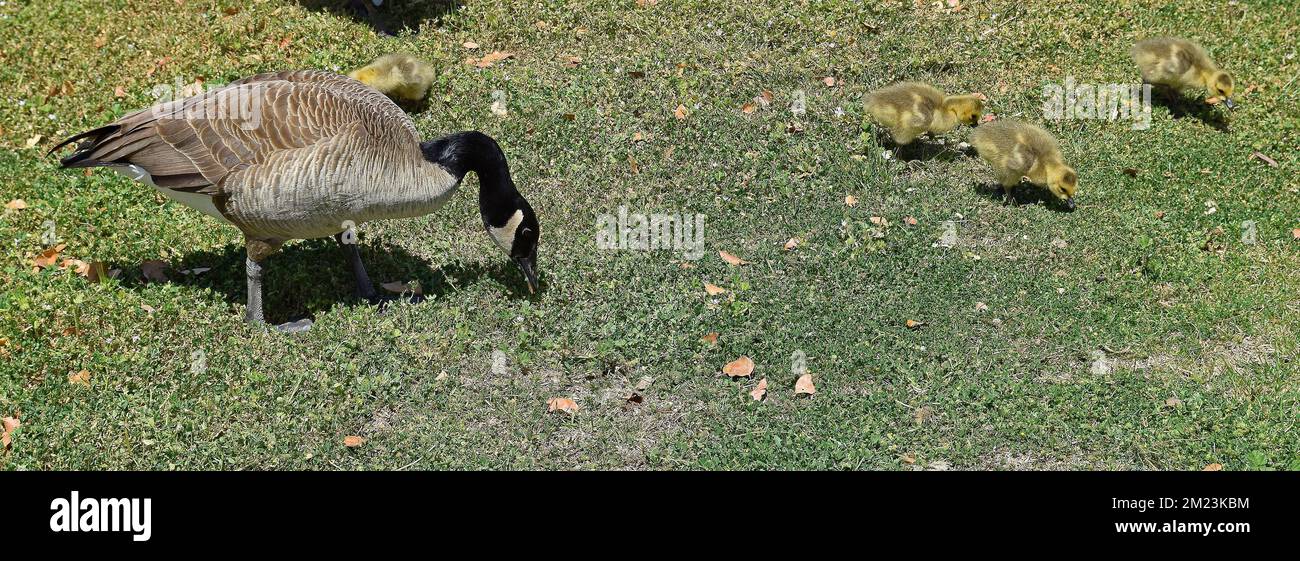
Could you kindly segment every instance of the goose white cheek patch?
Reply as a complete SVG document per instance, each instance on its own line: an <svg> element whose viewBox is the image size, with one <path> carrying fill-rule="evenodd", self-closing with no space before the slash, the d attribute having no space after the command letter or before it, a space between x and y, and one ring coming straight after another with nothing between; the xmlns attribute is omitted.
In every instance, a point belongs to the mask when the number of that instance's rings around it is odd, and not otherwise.
<svg viewBox="0 0 1300 561"><path fill-rule="evenodd" d="M523 217L522 210L517 210L503 227L498 228L489 226L488 231L495 243L504 251L508 253L511 251L515 234L518 227Z"/></svg>

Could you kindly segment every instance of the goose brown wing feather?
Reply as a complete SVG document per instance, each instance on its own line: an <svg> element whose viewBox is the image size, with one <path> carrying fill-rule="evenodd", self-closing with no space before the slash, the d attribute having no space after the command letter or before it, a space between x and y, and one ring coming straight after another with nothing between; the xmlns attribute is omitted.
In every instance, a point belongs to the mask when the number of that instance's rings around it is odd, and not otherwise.
<svg viewBox="0 0 1300 561"><path fill-rule="evenodd" d="M102 165L133 164L145 169L159 186L213 194L221 193L221 184L231 172L266 163L273 153L312 146L354 127L358 122L366 135L398 145L418 143L418 135L408 116L385 96L363 84L346 77L326 72L306 70L263 74L249 77L200 95L153 107L124 117L113 124L119 127L78 150L82 160Z"/></svg>

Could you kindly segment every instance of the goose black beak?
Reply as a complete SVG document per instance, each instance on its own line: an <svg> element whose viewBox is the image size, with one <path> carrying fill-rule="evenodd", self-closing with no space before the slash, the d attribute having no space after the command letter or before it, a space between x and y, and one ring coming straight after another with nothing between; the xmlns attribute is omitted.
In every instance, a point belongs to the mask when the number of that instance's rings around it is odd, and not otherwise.
<svg viewBox="0 0 1300 561"><path fill-rule="evenodd" d="M1225 106L1229 109L1235 109L1236 105L1236 103L1230 98L1225 98L1224 101Z"/></svg>
<svg viewBox="0 0 1300 561"><path fill-rule="evenodd" d="M535 293L538 287L538 283L534 268L533 261L531 258L523 257L518 257L513 259L524 274L527 282L530 294Z"/></svg>
<svg viewBox="0 0 1300 561"><path fill-rule="evenodd" d="M1071 197L1065 200L1065 206L1070 210L1075 210L1076 206L1075 200Z"/></svg>

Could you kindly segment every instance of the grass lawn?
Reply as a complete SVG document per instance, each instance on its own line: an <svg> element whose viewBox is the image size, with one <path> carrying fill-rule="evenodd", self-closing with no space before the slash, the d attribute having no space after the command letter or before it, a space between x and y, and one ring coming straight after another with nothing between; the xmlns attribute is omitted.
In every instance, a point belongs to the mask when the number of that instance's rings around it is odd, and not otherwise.
<svg viewBox="0 0 1300 561"><path fill-rule="evenodd" d="M1293 2L967 2L957 13L928 2L548 2L466 1L460 7L410 0L385 17L414 26L387 38L339 8L289 0L9 0L0 7L0 200L24 199L26 209L0 209L0 415L21 418L0 469L1174 469L1300 469L1300 275L1297 78L1300 6ZM378 309L351 299L351 276L333 240L296 241L267 262L266 309L272 323L312 316L312 330L291 335L244 324L243 240L238 231L106 170L60 172L45 153L57 140L151 103L156 84L228 81L262 71L309 67L347 70L394 50L417 53L440 69L428 103L412 112L424 137L477 128L498 139L542 223L541 294L529 299L517 271L482 231L472 178L453 202L432 216L362 226L362 254L376 282L419 281L428 300ZM1080 173L1079 210L1063 213L1026 188L1021 206L1003 206L984 162L950 150L920 161L889 160L861 108L866 92L898 80L926 80L949 92L983 92L988 113L1044 124ZM1149 130L1107 120L1044 121L1041 95L1046 84L1138 82L1127 50L1138 39L1165 33L1199 39L1238 80L1239 108L1155 106ZM617 251L597 248L597 221L624 206L631 213L705 214L706 256L692 262L677 251ZM46 247L49 220L66 258L106 262L122 274L99 284L55 267L34 272L32 262ZM817 394L794 395L793 354L803 353ZM730 380L720 369L743 354L757 363L752 379ZM144 282L141 262L166 261L171 282ZM483 70L464 63L494 50L514 55ZM577 414L547 413L551 397L573 398ZM765 402L748 396L760 377L770 384ZM733 268L717 256L721 249L750 262ZM741 109L767 89L771 105ZM640 404L626 399L648 377ZM790 111L801 91L807 112ZM508 116L489 109L503 96ZM705 281L728 290L710 297Z"/></svg>

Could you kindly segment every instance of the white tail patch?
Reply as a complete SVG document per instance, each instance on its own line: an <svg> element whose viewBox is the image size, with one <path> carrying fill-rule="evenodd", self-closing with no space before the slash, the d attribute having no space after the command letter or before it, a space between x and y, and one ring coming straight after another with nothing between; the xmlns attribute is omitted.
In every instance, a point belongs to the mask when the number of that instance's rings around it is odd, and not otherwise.
<svg viewBox="0 0 1300 561"><path fill-rule="evenodd" d="M186 206L198 210L227 224L232 224L216 208L211 196L199 193L183 192L159 187L154 183L150 174L143 168L137 165L131 164L119 166L109 166L114 170L135 181L149 185L169 198Z"/></svg>

